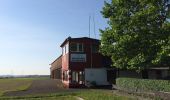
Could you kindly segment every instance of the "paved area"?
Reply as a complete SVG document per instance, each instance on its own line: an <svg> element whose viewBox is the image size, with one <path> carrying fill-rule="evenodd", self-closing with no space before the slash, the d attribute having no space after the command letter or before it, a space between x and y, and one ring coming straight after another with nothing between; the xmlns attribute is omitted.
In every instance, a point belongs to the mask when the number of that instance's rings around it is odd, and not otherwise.
<svg viewBox="0 0 170 100"><path fill-rule="evenodd" d="M63 88L62 84L60 80L56 80L48 79L46 80L34 80L32 84L28 90L24 91L20 91L8 92L3 95L6 96L18 96L33 95L38 94L51 93L64 92L68 91L66 92L77 91L74 89L67 89Z"/></svg>

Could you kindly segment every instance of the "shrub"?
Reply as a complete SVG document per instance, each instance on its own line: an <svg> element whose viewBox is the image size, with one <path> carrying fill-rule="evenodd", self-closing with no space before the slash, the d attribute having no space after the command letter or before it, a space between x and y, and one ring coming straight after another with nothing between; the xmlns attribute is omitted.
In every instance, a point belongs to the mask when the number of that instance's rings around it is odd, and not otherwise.
<svg viewBox="0 0 170 100"><path fill-rule="evenodd" d="M155 92L157 91L170 92L170 81L166 80L157 80L147 79L143 79L127 78L117 78L116 81L116 85L122 90L133 92Z"/></svg>

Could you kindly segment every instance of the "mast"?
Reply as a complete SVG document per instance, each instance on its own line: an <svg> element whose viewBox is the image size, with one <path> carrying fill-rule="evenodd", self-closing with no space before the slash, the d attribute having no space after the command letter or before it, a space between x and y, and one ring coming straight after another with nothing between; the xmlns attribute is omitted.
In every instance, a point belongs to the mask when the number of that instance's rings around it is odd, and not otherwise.
<svg viewBox="0 0 170 100"><path fill-rule="evenodd" d="M90 35L91 31L90 32L91 28L90 29L91 25L90 24L91 20L91 16L89 14L89 37L90 39Z"/></svg>

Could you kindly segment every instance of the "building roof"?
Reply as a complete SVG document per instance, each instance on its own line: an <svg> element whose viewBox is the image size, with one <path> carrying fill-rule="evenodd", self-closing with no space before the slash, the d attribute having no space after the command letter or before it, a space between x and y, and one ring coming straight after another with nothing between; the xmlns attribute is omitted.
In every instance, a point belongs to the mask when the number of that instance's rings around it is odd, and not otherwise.
<svg viewBox="0 0 170 100"><path fill-rule="evenodd" d="M62 56L61 54L58 58L53 61L50 65L54 63L59 60Z"/></svg>
<svg viewBox="0 0 170 100"><path fill-rule="evenodd" d="M65 40L60 46L61 47L63 47L68 41L73 40L74 40L87 39L96 41L100 41L100 40L92 38L86 37L84 37L74 38L69 37L66 39Z"/></svg>
<svg viewBox="0 0 170 100"><path fill-rule="evenodd" d="M60 68L61 68L62 64L62 56L59 56L57 59L50 64L51 65L50 69L53 70Z"/></svg>

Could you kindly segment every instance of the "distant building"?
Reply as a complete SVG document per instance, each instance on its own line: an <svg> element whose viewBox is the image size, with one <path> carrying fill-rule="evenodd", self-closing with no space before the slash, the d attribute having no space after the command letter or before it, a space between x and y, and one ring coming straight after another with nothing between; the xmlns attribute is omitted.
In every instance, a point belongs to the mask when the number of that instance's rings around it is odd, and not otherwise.
<svg viewBox="0 0 170 100"><path fill-rule="evenodd" d="M62 64L62 55L58 57L55 61L51 63L50 72L51 73L50 76L51 78L56 79L61 79L62 77L62 70L61 72Z"/></svg>
<svg viewBox="0 0 170 100"><path fill-rule="evenodd" d="M97 85L109 85L113 82L116 77L116 70L112 68L111 67L111 59L102 55L99 53L99 49L100 41L96 39L84 37L80 38L74 38L68 37L61 45L60 47L62 48L62 55L56 59L52 64L51 62L51 69L50 67L51 73L51 78L56 79L61 79L63 83L66 87L83 87L89 83L90 82L94 83Z"/></svg>
<svg viewBox="0 0 170 100"><path fill-rule="evenodd" d="M117 77L127 77L134 78L149 79L163 79L170 80L170 71L169 67L152 67L147 69L146 69L140 72L139 73L133 70L117 70L116 78Z"/></svg>

